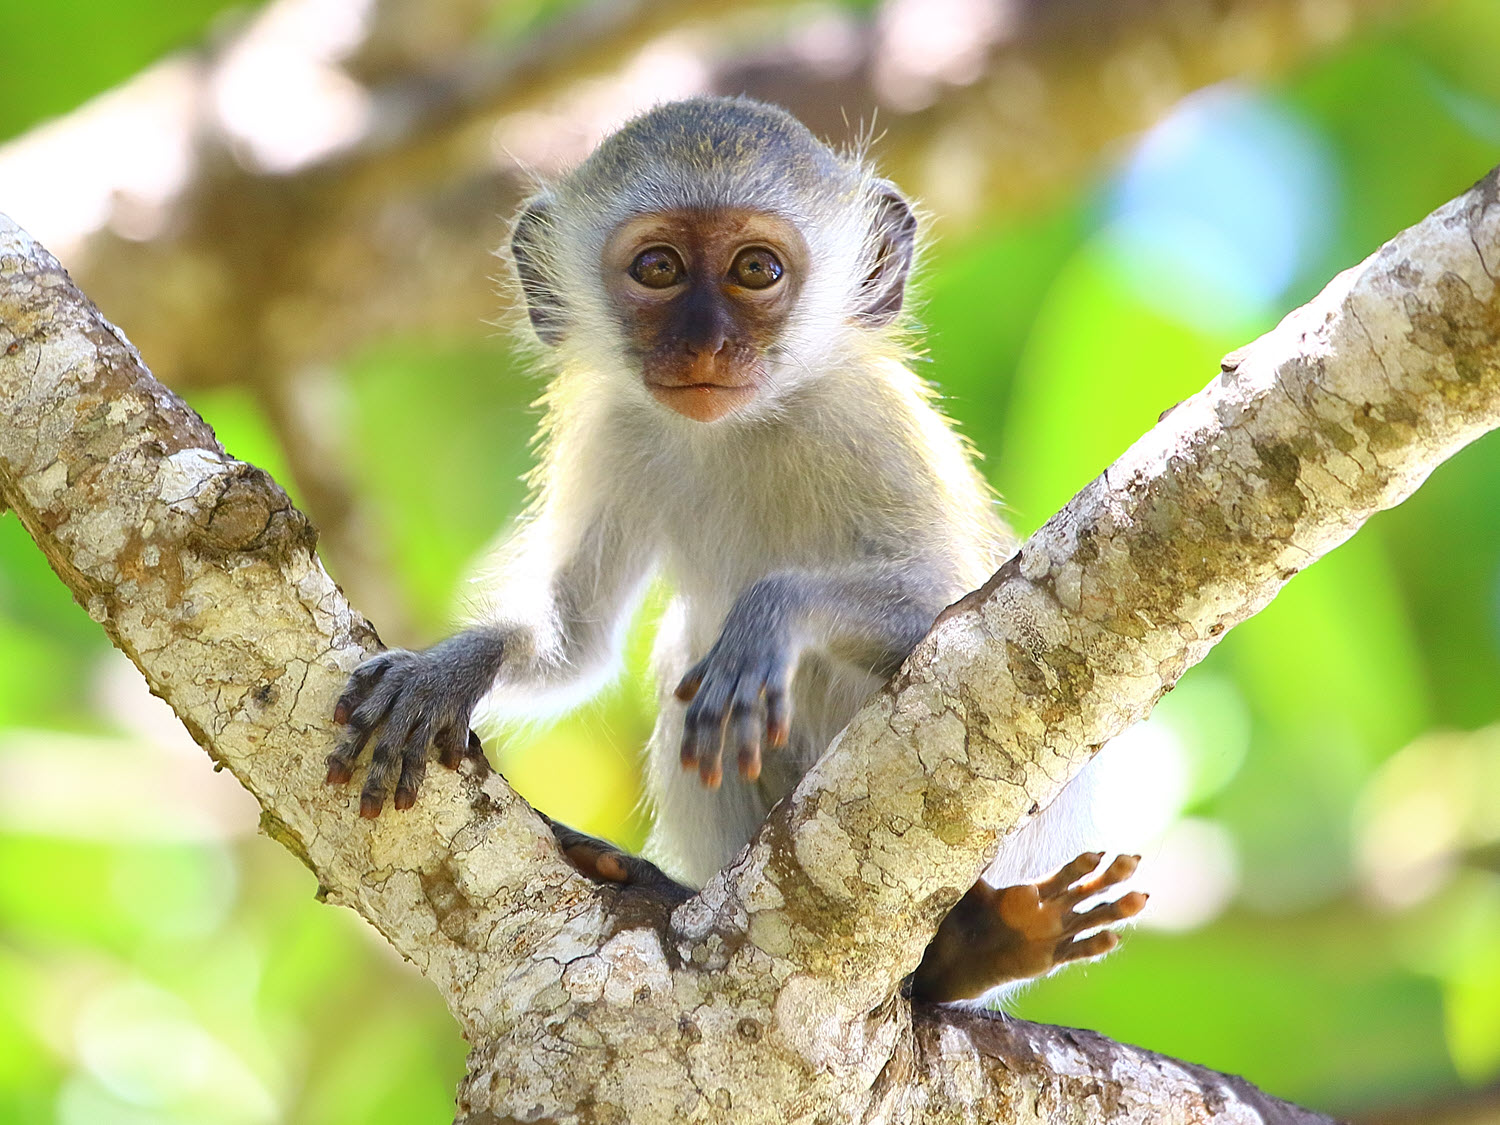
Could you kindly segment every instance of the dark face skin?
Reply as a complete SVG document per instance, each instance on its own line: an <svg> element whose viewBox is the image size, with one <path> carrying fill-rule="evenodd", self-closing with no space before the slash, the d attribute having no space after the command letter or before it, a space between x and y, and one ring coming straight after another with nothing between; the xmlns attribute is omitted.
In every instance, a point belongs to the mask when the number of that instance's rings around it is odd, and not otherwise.
<svg viewBox="0 0 1500 1125"><path fill-rule="evenodd" d="M747 406L766 388L765 353L783 327L805 275L808 255L804 240L792 224L776 216L745 209L655 211L627 220L611 234L601 258L606 287L648 391L663 405L695 421L713 422Z"/></svg>

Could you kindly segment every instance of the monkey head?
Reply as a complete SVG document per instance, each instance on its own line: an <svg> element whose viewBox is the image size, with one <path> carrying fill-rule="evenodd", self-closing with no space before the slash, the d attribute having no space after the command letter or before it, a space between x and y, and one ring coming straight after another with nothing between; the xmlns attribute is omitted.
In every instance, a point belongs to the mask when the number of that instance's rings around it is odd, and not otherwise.
<svg viewBox="0 0 1500 1125"><path fill-rule="evenodd" d="M534 332L564 367L575 365L620 381L621 389L697 423L764 412L849 350L851 338L891 324L901 310L915 246L916 223L909 205L892 184L876 177L855 157L834 152L783 110L747 99L702 97L656 107L605 139L581 166L525 203L514 225L510 250Z"/></svg>

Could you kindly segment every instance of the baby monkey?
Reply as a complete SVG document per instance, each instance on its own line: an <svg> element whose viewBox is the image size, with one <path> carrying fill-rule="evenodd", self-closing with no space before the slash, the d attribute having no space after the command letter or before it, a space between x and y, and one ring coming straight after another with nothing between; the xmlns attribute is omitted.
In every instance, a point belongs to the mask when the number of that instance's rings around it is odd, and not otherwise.
<svg viewBox="0 0 1500 1125"><path fill-rule="evenodd" d="M751 100L703 97L660 106L623 126L574 171L523 205L509 245L531 325L552 367L533 503L499 556L489 606L473 626L423 652L388 650L357 668L335 710L345 736L328 761L328 781L343 784L373 741L360 815L377 817L393 782L396 809L413 805L432 745L449 767L471 754L469 716L486 693L511 712L538 713L547 694L589 692L605 679L650 576L663 571L675 589L654 649L662 706L648 752L647 789L655 820L646 853L674 876L698 887L731 859L870 695L895 671L946 606L987 578L1015 546L966 450L909 364L899 325L918 226L904 196L856 157L832 151L784 111ZM1083 911L1074 908L1131 874L1136 857L1121 857L1099 874L1100 853L1081 853L1090 830L1087 776L1025 827L945 922L914 979L915 994L938 1001L968 998L1114 948L1118 936L1102 928L1139 912L1146 897L1136 892ZM572 863L598 879L673 886L652 864L560 826L557 833Z"/></svg>

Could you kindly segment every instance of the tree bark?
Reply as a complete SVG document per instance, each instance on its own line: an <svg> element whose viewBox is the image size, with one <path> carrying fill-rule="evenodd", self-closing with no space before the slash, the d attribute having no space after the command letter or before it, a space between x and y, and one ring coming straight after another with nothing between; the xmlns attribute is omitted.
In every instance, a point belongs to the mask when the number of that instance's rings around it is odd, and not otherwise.
<svg viewBox="0 0 1500 1125"><path fill-rule="evenodd" d="M1263 607L1291 576L1414 489L1432 468L1500 420L1500 169L1333 283L1269 334L1230 358L1209 387L1177 408L1042 529L983 587L946 612L926 641L729 868L674 913L584 881L560 859L547 828L499 776L433 772L416 809L370 822L357 817L357 792L323 785L332 704L348 671L377 644L372 629L345 601L316 558L311 527L266 474L224 454L207 425L150 376L131 344L76 290L55 260L6 219L0 225L0 503L14 509L64 582L196 736L262 802L265 829L313 868L331 901L356 908L440 988L474 1047L458 1103L464 1122L849 1121L1321 1121L1229 1078L1088 1035L959 1010L912 1006L899 991L943 914L1015 829L1048 802L1099 746L1138 718L1233 625Z"/></svg>

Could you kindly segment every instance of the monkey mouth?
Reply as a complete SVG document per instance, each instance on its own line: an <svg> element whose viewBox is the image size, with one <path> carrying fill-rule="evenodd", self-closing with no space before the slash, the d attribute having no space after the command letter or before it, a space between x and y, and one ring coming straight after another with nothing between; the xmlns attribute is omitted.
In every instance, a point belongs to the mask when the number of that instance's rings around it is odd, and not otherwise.
<svg viewBox="0 0 1500 1125"><path fill-rule="evenodd" d="M724 417L748 404L756 396L757 388L753 381L738 383L703 382L681 383L668 383L646 380L646 386L656 400L675 412L695 421L712 422Z"/></svg>

